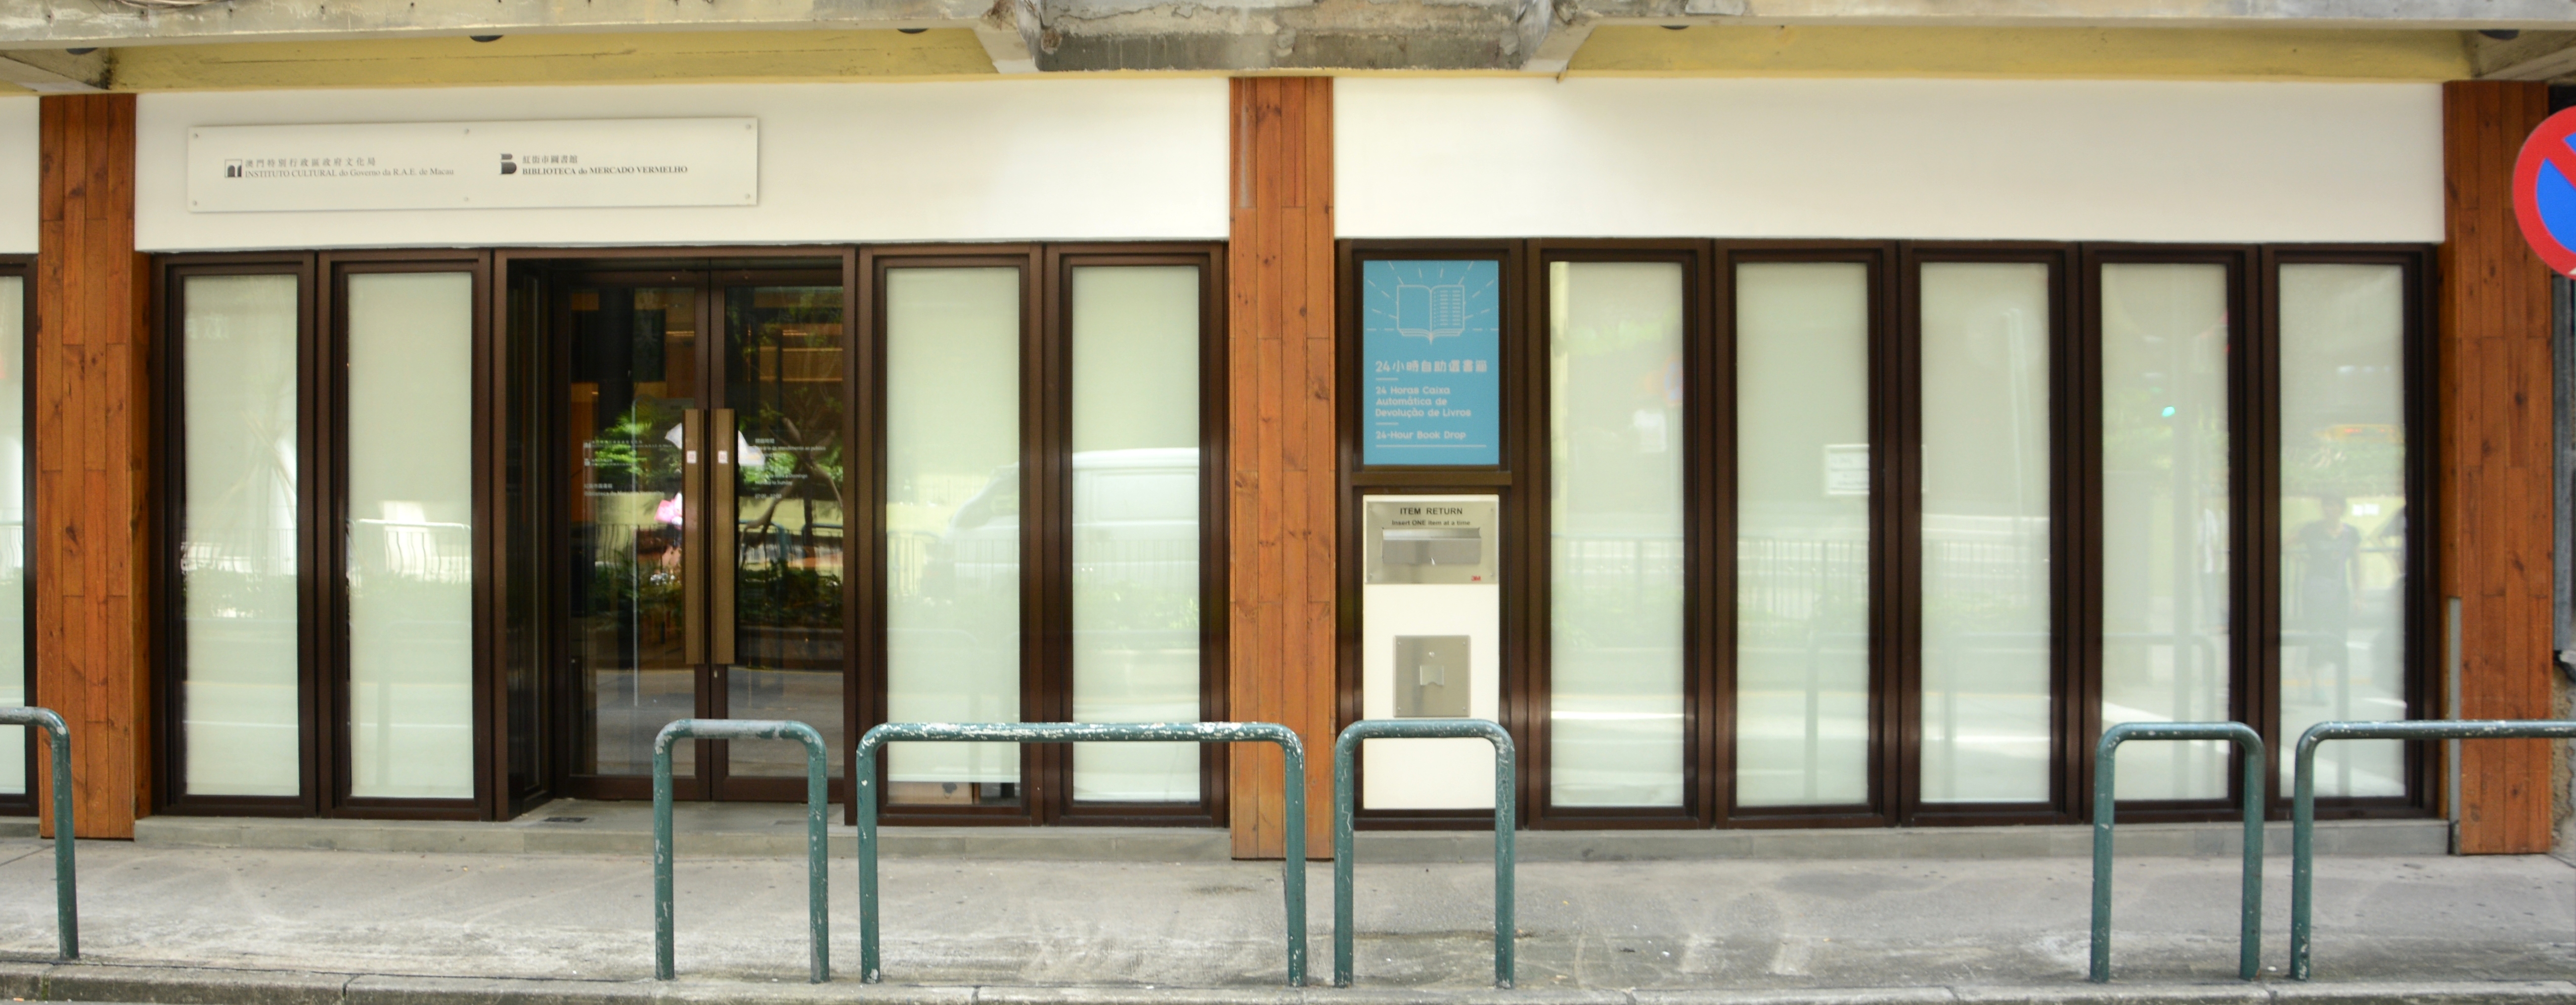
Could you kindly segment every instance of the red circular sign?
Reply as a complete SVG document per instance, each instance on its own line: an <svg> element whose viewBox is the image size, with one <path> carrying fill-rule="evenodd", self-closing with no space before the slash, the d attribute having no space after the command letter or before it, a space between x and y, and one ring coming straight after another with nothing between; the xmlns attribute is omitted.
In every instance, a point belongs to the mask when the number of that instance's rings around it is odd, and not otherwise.
<svg viewBox="0 0 2576 1005"><path fill-rule="evenodd" d="M2570 136L2576 136L2576 108L2551 115L2526 138L2517 160L2512 187L2515 214L2526 242L2553 270L2563 275L2576 276L2576 147L2570 147Z"/></svg>

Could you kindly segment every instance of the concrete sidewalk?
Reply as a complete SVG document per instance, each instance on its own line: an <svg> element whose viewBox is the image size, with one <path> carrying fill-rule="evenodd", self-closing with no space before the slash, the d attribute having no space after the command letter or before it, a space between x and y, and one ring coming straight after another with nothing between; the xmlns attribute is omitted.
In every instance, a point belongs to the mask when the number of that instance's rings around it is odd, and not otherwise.
<svg viewBox="0 0 2576 1005"><path fill-rule="evenodd" d="M1359 864L1357 989L1285 990L1279 865L1255 862L1087 862L897 857L884 862L885 986L861 987L853 862L832 860L834 985L806 988L802 860L780 857L682 857L678 870L678 983L651 982L651 870L644 855L517 855L178 848L87 841L80 846L84 961L53 967L51 857L42 841L0 839L0 960L0 994L140 1001L482 1001L803 1000L810 997L952 1002L1034 1000L1248 1003L1322 1000L1594 1002L2092 1000L2104 993L2085 983L2089 864L2082 859L1964 860L1538 862L1520 868L1520 991L1490 991L1490 866L1465 863ZM2118 866L2114 996L2124 1001L2576 999L2576 870L2553 858L2351 857L2319 859L2317 984L2234 982L2237 862L2231 857L2123 859ZM1310 974L1320 984L1331 976L1330 866L1309 867ZM2275 857L2267 867L2265 962L2277 969L2287 956L2288 863Z"/></svg>

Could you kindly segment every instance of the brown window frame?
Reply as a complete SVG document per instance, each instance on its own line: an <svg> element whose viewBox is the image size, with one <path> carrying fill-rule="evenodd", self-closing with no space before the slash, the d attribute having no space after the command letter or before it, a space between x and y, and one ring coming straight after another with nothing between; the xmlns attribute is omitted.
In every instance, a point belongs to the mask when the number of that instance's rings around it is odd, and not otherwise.
<svg viewBox="0 0 2576 1005"><path fill-rule="evenodd" d="M1715 547L1713 491L1726 482L1718 468L1732 453L1700 442L1733 403L1732 386L1714 379L1731 356L1731 327L1717 337L1714 248L1708 241L1679 240L1537 240L1530 243L1525 287L1530 333L1519 340L1506 332L1503 351L1516 358L1521 408L1507 407L1506 422L1518 422L1516 471L1525 472L1529 487L1507 526L1526 589L1506 589L1507 620L1523 627L1507 637L1520 658L1505 657L1521 674L1504 682L1507 702L1516 696L1523 708L1523 773L1530 777L1519 793L1531 829L1584 829L1610 826L1671 829L1708 827L1719 796L1714 748L1718 704L1717 639L1731 637L1731 619L1718 614L1722 590L1710 570L1723 568ZM1677 264L1683 269L1683 371L1685 388L1708 389L1684 395L1682 429L1684 444L1683 803L1678 807L1558 807L1552 790L1552 592L1553 556L1551 530L1553 479L1552 453L1551 266L1559 262L1645 262Z"/></svg>
<svg viewBox="0 0 2576 1005"><path fill-rule="evenodd" d="M2267 460L2257 454L2263 437L2258 397L2261 327L2250 320L2258 317L2257 245L2096 243L2080 246L2079 422L2083 425L2075 448L2087 504L2079 511L2083 578L2078 584L2082 637L2079 712L2083 719L2078 813L2087 820L2094 810L2090 783L2097 768L2095 741L2101 734L2105 637L2103 623L2104 510L2103 505L2103 332L2100 278L2103 266L2122 264L2219 265L2227 270L2229 330L2227 381L2230 480L2228 694L2229 717L2260 730L2266 720L2255 675L2274 612L2261 608L2256 583L2268 558L2254 551L2255 482ZM2227 755L2225 798L2210 800L2122 800L2119 815L2138 822L2211 821L2234 819L2242 788L2242 753L2231 746Z"/></svg>
<svg viewBox="0 0 2576 1005"><path fill-rule="evenodd" d="M1857 827L2077 823L2090 818L2094 744L2102 727L2101 266L2122 263L2208 263L2228 269L2230 484L2230 715L2263 733L2276 770L2292 737L2279 737L2277 499L2279 426L2277 278L2281 263L2394 263L2408 269L2404 390L2408 432L2408 566L2406 692L2413 717L2437 713L2431 662L2439 628L2431 590L2434 452L2432 248L2407 244L2163 244L1999 241L1348 239L1337 242L1340 343L1337 420L1342 479L1338 725L1359 720L1359 502L1376 491L1493 491L1505 496L1503 723L1519 743L1521 823L1531 829ZM1694 441L1686 464L1689 583L1685 694L1685 808L1555 807L1548 778L1547 266L1557 260L1695 260L1685 371L1700 386L1684 402ZM1871 796L1855 806L1741 807L1734 802L1734 486L1735 264L1771 261L1858 261L1870 266L1872 495ZM1931 804L1921 799L1921 264L1980 261L2042 263L2050 269L2051 779L2044 802ZM1373 258L1490 258L1504 263L1504 464L1489 468L1364 467L1360 462L1358 265ZM2325 818L2423 817L2433 805L2435 757L2410 747L2405 797L2320 800ZM2232 820L2239 772L2231 770L2227 800L2123 801L2122 816L2147 822ZM1474 828L1484 812L1360 810L1359 826L1380 829ZM2286 816L2287 798L2273 791L2271 815Z"/></svg>
<svg viewBox="0 0 2576 1005"><path fill-rule="evenodd" d="M557 385L569 364L570 344L520 343L518 324L551 333L561 322L562 305L547 301L550 262L592 272L616 262L637 275L678 270L720 278L758 269L745 263L772 262L801 275L838 273L847 326L858 251L849 245L497 248L493 268L485 357L496 362L482 378L491 401L511 403L495 412L479 463L489 491L483 506L493 515L489 606L482 607L477 637L489 643L490 687L477 698L493 710L494 734L477 752L488 760L491 819L508 819L555 798L622 800L650 798L649 778L575 774L577 733L568 719L580 709L575 682L562 670L572 664L559 606L569 597L569 523L564 519L562 433L570 421ZM755 786L783 801L802 800L802 782L792 778L748 778L726 784ZM525 731L511 717L510 675L526 673L532 705ZM683 800L705 799L700 776L674 774L674 793ZM511 562L525 562L530 598L511 598ZM877 543L845 539L845 561L863 562ZM844 576L844 612L858 601L861 577ZM847 800L847 773L828 783L828 798ZM511 618L529 613L525 638L512 638ZM710 758L725 741L696 740L698 755ZM845 675L859 664L845 648ZM545 316L542 321L513 314L521 308ZM512 474L512 454L519 454L524 473ZM514 547L512 526L525 526ZM845 701L843 727L852 725ZM512 759L524 753L526 769ZM532 290L514 285L522 277Z"/></svg>
<svg viewBox="0 0 2576 1005"><path fill-rule="evenodd" d="M1526 340L1520 337L1530 310L1528 242L1519 240L1346 240L1336 241L1336 364L1335 393L1340 559L1336 564L1336 731L1362 718L1360 631L1363 563L1358 558L1368 495L1425 493L1496 494L1503 510L1500 632L1508 642L1501 662L1500 722L1515 738L1518 821L1526 827L1546 786L1543 770L1531 743L1530 723L1545 710L1533 707L1528 689L1510 686L1527 678L1531 647L1523 642L1531 618L1521 584L1531 576L1527 495L1537 491L1521 472L1531 441L1529 408L1515 406L1528 392L1530 365ZM1487 466L1363 465L1359 275L1368 260L1490 260L1497 263L1502 415L1499 464ZM1355 812L1355 824L1365 829L1448 829L1491 824L1489 810L1374 810L1361 806ZM1365 777L1367 757L1355 756L1358 777Z"/></svg>
<svg viewBox="0 0 2576 1005"><path fill-rule="evenodd" d="M21 664L24 676L24 704L42 706L38 690L35 625L38 551L33 537L36 526L38 455L36 436L36 338L40 332L37 258L31 255L0 255L0 278L20 278L22 293L22 339L18 361L0 360L0 367L14 362L25 376L20 417L23 443L20 478L22 489L22 592L20 618L28 628L22 640ZM24 740L25 776L20 794L0 794L0 816L37 816L38 770L44 762L39 731L28 730Z"/></svg>
<svg viewBox="0 0 2576 1005"><path fill-rule="evenodd" d="M507 819L568 792L566 734L559 724L561 633L513 616L517 608L543 604L561 570L538 554L561 533L545 524L546 439L558 417L517 354L546 349L513 343L511 265L552 260L837 258L853 316L847 379L853 392L851 441L876 447L875 465L853 465L853 492L876 501L871 532L849 542L853 564L878 572L847 579L848 622L875 642L852 648L846 719L852 738L883 717L882 360L878 276L889 264L1011 264L1023 273L1023 478L1038 517L1023 543L1024 575L1023 705L1033 717L1070 714L1069 489L1070 268L1094 265L1190 264L1202 269L1201 714L1213 720L1226 716L1227 403L1225 247L1210 241L985 245L307 251L157 255L154 265L157 367L153 451L155 528L165 542L156 571L176 584L184 468L182 425L184 282L197 275L292 274L298 277L299 794L292 797L204 796L185 792L183 624L174 589L157 595L150 646L162 674L158 695L157 809L163 813L413 819ZM346 275L390 271L472 271L476 278L473 391L475 796L460 800L353 798L348 794L345 543L335 531L346 514L344 359ZM1073 802L1068 748L1034 744L1024 749L1022 805L962 815L945 808L917 807L887 813L887 824L1046 823L1216 827L1226 818L1227 750L1203 747L1201 799L1188 805ZM504 675L534 674L529 694L542 708L516 709ZM832 786L850 815L846 779ZM0 269L31 270L32 264L0 259Z"/></svg>
<svg viewBox="0 0 2576 1005"><path fill-rule="evenodd" d="M347 434L345 278L350 274L393 272L467 272L475 277L474 379L476 614L473 675L479 695L491 671L487 635L489 528L482 447L488 427L489 254L469 251L353 251L159 255L154 264L158 364L152 373L156 406L151 462L158 475L151 492L158 542L157 573L170 588L155 591L150 648L159 679L156 811L168 814L471 820L493 818L486 785L493 710L480 702L474 711L476 796L462 799L354 798L349 795L348 654L345 527ZM191 277L294 274L299 282L298 395L299 793L294 796L199 795L186 791L185 617L179 589L185 491L185 284Z"/></svg>
<svg viewBox="0 0 2576 1005"><path fill-rule="evenodd" d="M853 384L866 399L853 443L865 444L872 454L863 486L853 487L853 497L871 500L870 567L855 624L867 640L860 648L860 686L852 688L854 737L887 720L886 581L891 569L885 549L885 278L896 268L1005 267L1021 269L1021 704L1023 721L1068 721L1072 711L1071 415L1072 268L1124 265L1188 265L1200 268L1200 716L1219 721L1227 714L1227 511L1226 450L1228 403L1225 246L1206 242L865 245L859 249L857 293L865 340L854 364L864 368ZM1020 794L1016 804L983 806L880 805L879 821L887 826L1033 825L1222 827L1226 822L1229 751L1224 744L1201 744L1199 800L1188 803L1117 803L1074 800L1072 747L1063 743L1021 746ZM855 822L855 803L845 804L844 821Z"/></svg>
<svg viewBox="0 0 2576 1005"><path fill-rule="evenodd" d="M2086 575L2077 559L2077 513L2090 506L2072 457L2079 437L2078 313L2076 245L2051 242L1903 242L1900 246L1896 420L1898 426L1894 528L1898 536L1893 589L1898 609L1896 716L1900 817L1904 825L2076 824L2083 768L2075 738L2083 732L2078 695L2077 583ZM1923 464L1921 266L1942 263L2037 263L2049 269L2049 390L2051 677L2050 779L2044 800L2015 803L1928 803L1922 799Z"/></svg>
<svg viewBox="0 0 2576 1005"><path fill-rule="evenodd" d="M1057 486L1047 518L1048 557L1040 575L1057 578L1048 590L1065 601L1048 609L1041 639L1049 664L1062 668L1062 686L1053 689L1043 713L1056 721L1072 721L1073 663L1071 509L1073 304L1072 270L1082 267L1176 265L1197 267L1200 277L1199 445L1200 717L1207 722L1228 719L1230 702L1225 671L1229 634L1229 569L1228 412L1229 389L1224 246L1220 244L1053 244L1043 247L1047 342L1040 399L1048 421L1045 464ZM1046 744L1035 747L1056 798L1039 822L1084 825L1225 827L1231 749L1229 744L1200 744L1200 797L1197 803L1140 803L1074 800L1072 745Z"/></svg>
<svg viewBox="0 0 2576 1005"><path fill-rule="evenodd" d="M2409 718L2439 718L2445 704L2437 658L2444 637L2432 529L2443 515L2437 511L2437 404L2432 387L2437 364L2434 334L2439 326L2435 249L2419 244L2265 244L2257 258L2264 295L2256 316L2263 440L2255 445L2268 458L2279 457L2282 438L2279 275L2283 265L2348 264L2396 266L2404 273L2401 395L2407 457L2403 475L2409 513L2405 534L2407 595L2400 600L2406 643L2399 657ZM2257 725L2272 763L2267 789L2270 818L2289 819L2292 801L2280 773L2294 761L2297 738L2280 733L2280 611L2283 597L2279 506L2281 466L2275 461L2264 464L2252 493L2263 508L2251 527L2255 547L2265 556L2255 588L2266 619L2258 666L2264 715ZM2317 819L2378 819L2423 817L2434 809L2439 787L2440 750L2428 741L2404 744L2406 794L2392 797L2319 797Z"/></svg>
<svg viewBox="0 0 2576 1005"><path fill-rule="evenodd" d="M319 722L322 687L322 547L316 483L326 480L319 401L313 391L321 379L316 255L308 252L170 255L155 262L155 299L161 305L153 377L155 396L152 498L158 541L156 606L150 648L161 689L157 752L161 771L160 784L152 786L157 812L176 815L317 816L323 812L323 728ZM187 790L186 651L181 562L185 541L185 334L187 281L195 277L293 274L298 282L297 468L299 791L295 796L199 795Z"/></svg>
<svg viewBox="0 0 2576 1005"><path fill-rule="evenodd" d="M490 784L497 716L506 712L487 697L493 693L495 619L487 616L496 578L485 574L493 536L490 472L482 457L494 424L489 371L492 365L491 258L486 252L357 251L324 253L319 256L321 336L318 340L317 384L303 389L321 398L317 408L329 421L321 432L327 469L317 473L325 495L314 503L321 516L312 536L324 574L319 627L328 634L321 644L327 707L315 720L324 742L322 816L387 819L464 820L495 819ZM353 796L349 610L348 500L349 436L347 280L352 274L461 273L472 278L470 443L471 553L474 557L471 654L474 795L459 799Z"/></svg>
<svg viewBox="0 0 2576 1005"><path fill-rule="evenodd" d="M1719 664L1718 811L1714 826L1753 829L1815 827L1884 827L1896 824L1895 785L1899 704L1889 692L1897 678L1897 604L1891 573L1898 560L1894 448L1901 438L1893 394L1899 383L1896 361L1899 244L1892 241L1718 241L1714 263L1719 303L1714 320L1723 333L1726 409L1711 416L1720 425L1704 434L1704 441L1726 455L1719 463L1724 476L1711 495L1717 502L1715 548L1722 557L1711 567L1723 597L1718 613L1725 647L1714 656ZM1737 593L1736 448L1740 427L1735 403L1737 329L1736 266L1743 263L1855 262L1869 268L1868 394L1872 493L1870 501L1870 739L1868 795L1862 804L1758 807L1739 806L1735 793L1736 739L1736 687Z"/></svg>

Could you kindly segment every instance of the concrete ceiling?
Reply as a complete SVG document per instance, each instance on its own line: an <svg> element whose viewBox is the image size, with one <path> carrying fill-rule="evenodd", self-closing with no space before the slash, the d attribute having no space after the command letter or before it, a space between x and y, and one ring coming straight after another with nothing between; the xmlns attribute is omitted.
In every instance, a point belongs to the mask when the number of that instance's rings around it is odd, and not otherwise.
<svg viewBox="0 0 2576 1005"><path fill-rule="evenodd" d="M0 86L55 91L291 86L512 83L553 80L824 79L1111 71L1214 73L1285 71L1881 75L2175 76L2313 79L2555 79L2576 74L2576 3L2569 0L686 0L226 0L177 9L133 7L133 0L0 0ZM463 37L481 35L511 44L468 49ZM563 71L534 68L540 58L579 64ZM340 76L294 71L336 62ZM1691 25L1666 37L1640 31Z"/></svg>

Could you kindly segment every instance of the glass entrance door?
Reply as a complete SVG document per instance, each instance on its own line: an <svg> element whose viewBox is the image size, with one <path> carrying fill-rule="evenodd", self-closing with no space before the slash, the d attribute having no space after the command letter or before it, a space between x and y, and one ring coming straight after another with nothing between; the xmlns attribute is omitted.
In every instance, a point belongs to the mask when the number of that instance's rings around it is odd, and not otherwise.
<svg viewBox="0 0 2576 1005"><path fill-rule="evenodd" d="M616 799L648 796L653 738L666 723L682 717L793 719L814 726L832 747L831 772L840 777L848 708L843 561L846 410L842 281L838 269L812 271L700 269L581 273L558 282L554 296L570 461L565 499L574 762L574 794ZM804 752L792 742L686 743L672 751L677 794L682 798L795 799L802 797Z"/></svg>

